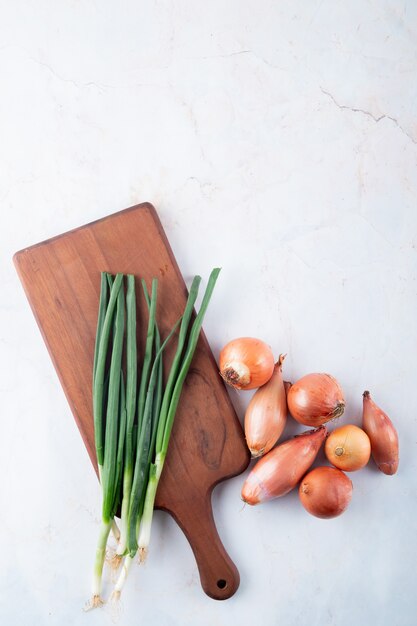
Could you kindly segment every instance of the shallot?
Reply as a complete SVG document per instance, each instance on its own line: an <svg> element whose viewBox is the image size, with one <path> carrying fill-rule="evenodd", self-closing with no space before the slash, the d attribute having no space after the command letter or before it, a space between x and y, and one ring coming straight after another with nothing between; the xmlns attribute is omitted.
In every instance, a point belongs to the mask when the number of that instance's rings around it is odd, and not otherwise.
<svg viewBox="0 0 417 626"><path fill-rule="evenodd" d="M259 457L268 452L274 445L282 434L286 423L287 415L287 406L285 385L282 376L282 364L286 355L280 355L278 362L275 365L272 376L268 382L257 390L250 402L246 411L244 424L246 441L253 458Z"/></svg>
<svg viewBox="0 0 417 626"><path fill-rule="evenodd" d="M238 389L243 389L247 390L254 389L263 385L271 378L274 368L274 358L271 348L264 342L258 339L249 337L243 337L231 341L223 348L220 354L220 374L226 383Z"/></svg>
<svg viewBox="0 0 417 626"><path fill-rule="evenodd" d="M302 504L309 513L317 517L325 519L336 517L345 511L351 499L352 493L352 483L348 477L340 470L332 467L318 467L309 472L303 479L299 488L299 496Z"/></svg>
<svg viewBox="0 0 417 626"><path fill-rule="evenodd" d="M355 471L360 469L368 463L371 452L371 444L368 435L360 428L351 424L349 424L335 429L328 437L325 444L325 454L329 461L336 467L345 471Z"/></svg>
<svg viewBox="0 0 417 626"><path fill-rule="evenodd" d="M275 447L261 459L257 462L244 483L241 496L246 503L255 505L286 494L294 488L314 461L327 433L327 427L323 426L315 430L305 432Z"/></svg>
<svg viewBox="0 0 417 626"><path fill-rule="evenodd" d="M398 468L399 460L399 447L398 434L389 417L376 404L371 397L369 391L363 392L363 428L368 435L371 443L371 450L373 458L378 467L384 474L389 475L395 474Z"/></svg>
<svg viewBox="0 0 417 626"><path fill-rule="evenodd" d="M324 373L313 373L305 376L300 379L290 387L287 398L288 406L290 413L294 419L300 423L311 427L315 427L323 424L331 420L339 417L343 414L345 406L344 394L337 380L331 375Z"/></svg>

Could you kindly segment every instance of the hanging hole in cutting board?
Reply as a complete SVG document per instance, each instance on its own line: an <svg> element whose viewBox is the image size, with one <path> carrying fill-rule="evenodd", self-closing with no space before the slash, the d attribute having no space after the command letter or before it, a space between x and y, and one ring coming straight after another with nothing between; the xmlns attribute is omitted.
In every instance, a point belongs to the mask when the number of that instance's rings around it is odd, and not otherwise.
<svg viewBox="0 0 417 626"><path fill-rule="evenodd" d="M227 586L227 581L223 579L219 579L217 582L217 585L219 589L225 589Z"/></svg>

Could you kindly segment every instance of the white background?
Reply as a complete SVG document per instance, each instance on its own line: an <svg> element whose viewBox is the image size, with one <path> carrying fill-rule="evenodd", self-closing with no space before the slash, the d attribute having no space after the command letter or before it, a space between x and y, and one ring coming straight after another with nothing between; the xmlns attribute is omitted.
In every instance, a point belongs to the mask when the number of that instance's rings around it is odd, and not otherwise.
<svg viewBox="0 0 417 626"><path fill-rule="evenodd" d="M417 3L397 0L231 1L42 1L0 0L0 39L1 373L0 501L1 519L0 622L4 624L196 626L262 625L346 625L410 626L416 620L416 307ZM119 610L81 611L89 594L90 572L100 513L98 484L11 261L13 251L144 200L154 202L187 282L197 272L206 277L213 265L224 267L204 327L216 355L223 343L239 335L259 336L272 344L275 353L288 352L284 376L291 381L310 371L327 371L339 378L348 398L345 422L360 423L362 391L367 387L396 424L400 435L401 463L396 477L385 477L372 465L353 475L354 495L349 511L334 521L317 520L303 511L295 493L258 508L241 507L241 476L217 487L212 501L220 535L241 573L241 587L233 598L221 604L203 595L193 555L183 535L167 515L156 513L149 563L131 572ZM231 395L241 419L250 394ZM106 573L105 596L111 586Z"/></svg>

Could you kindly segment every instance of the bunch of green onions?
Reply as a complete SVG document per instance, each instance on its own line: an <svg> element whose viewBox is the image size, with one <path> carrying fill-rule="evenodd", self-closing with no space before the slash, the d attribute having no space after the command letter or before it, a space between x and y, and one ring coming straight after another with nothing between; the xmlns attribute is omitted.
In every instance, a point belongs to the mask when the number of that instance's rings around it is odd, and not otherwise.
<svg viewBox="0 0 417 626"><path fill-rule="evenodd" d="M109 534L112 529L118 543L112 567L122 566L113 594L114 599L118 599L135 556L139 551L139 560L144 561L148 552L155 499L167 452L175 416L182 390L197 344L203 321L220 269L215 268L211 273L199 311L191 324L191 319L201 280L199 276L194 277L183 313L162 343L156 320L158 281L153 278L150 295L144 280L140 281L148 309L148 322L145 349L139 373L136 331L136 293L134 276L118 274L114 277L102 272L93 373L93 404L95 443L99 477L102 490L102 518L94 563L91 608L101 605L102 574ZM165 386L163 372L163 350L178 329L177 346ZM120 532L114 518L121 511Z"/></svg>

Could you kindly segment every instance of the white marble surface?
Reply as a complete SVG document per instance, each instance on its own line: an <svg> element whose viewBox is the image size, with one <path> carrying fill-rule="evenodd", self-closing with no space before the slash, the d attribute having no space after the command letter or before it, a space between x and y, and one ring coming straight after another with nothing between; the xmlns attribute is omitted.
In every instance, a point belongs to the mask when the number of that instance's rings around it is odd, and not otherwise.
<svg viewBox="0 0 417 626"><path fill-rule="evenodd" d="M105 624L168 626L280 625L285 626L412 625L416 618L416 375L417 3L411 0L293 1L104 1L0 0L0 118L1 390L0 487L2 554L0 574L0 622L9 626ZM55 373L11 263L13 251L146 199L155 204L186 279L219 263L224 269L204 327L216 354L226 340L246 333L268 339L276 352L287 352L286 377L292 380L309 371L330 371L342 381L348 401L345 421L360 422L361 392L367 387L395 421L401 437L401 461L398 476L387 478L370 467L353 476L354 496L349 512L332 522L307 516L294 494L259 508L243 508L239 498L242 476L217 487L213 503L219 531L241 574L241 588L233 598L220 604L202 594L193 555L181 532L163 512L156 515L151 554L146 569L133 571L117 614L108 607L86 615L81 610L89 589L90 567L100 512L97 483ZM249 396L232 396L241 417Z"/></svg>

